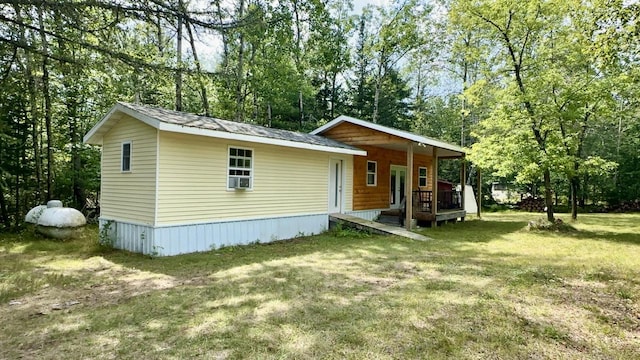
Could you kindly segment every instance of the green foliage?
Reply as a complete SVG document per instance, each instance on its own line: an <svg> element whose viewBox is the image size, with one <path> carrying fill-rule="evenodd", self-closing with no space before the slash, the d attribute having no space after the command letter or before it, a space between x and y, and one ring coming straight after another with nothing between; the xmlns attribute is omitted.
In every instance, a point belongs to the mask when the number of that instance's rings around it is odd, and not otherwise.
<svg viewBox="0 0 640 360"><path fill-rule="evenodd" d="M340 222L337 223L327 232L332 236L340 238L366 238L372 236L371 232L366 229L360 229L347 226Z"/></svg>
<svg viewBox="0 0 640 360"><path fill-rule="evenodd" d="M115 236L115 232L113 228L114 222L110 220L104 223L101 228L98 235L98 244L102 247L109 250L114 249L114 245L116 240L117 240Z"/></svg>
<svg viewBox="0 0 640 360"><path fill-rule="evenodd" d="M566 223L560 219L556 219L555 221L551 222L546 219L539 219L535 220L529 221L527 226L527 230L532 231L541 231L564 232L575 232L576 230L574 227Z"/></svg>
<svg viewBox="0 0 640 360"><path fill-rule="evenodd" d="M484 114L473 130L473 136L479 140L473 145L469 158L476 164L498 177L514 179L516 183L525 184L540 182L545 172L550 172L552 177L564 177L571 188L573 201L577 202L583 188L590 183L604 184L614 178L619 159L609 150L605 150L596 145L605 134L620 143L621 136L613 131L625 112L626 104L636 95L637 88L629 93L633 80L628 74L633 64L621 62L613 66L593 47L603 44L596 41L609 25L599 21L603 15L600 1L586 2L571 1L562 3L531 1L489 0L478 2L461 0L453 2L450 16L452 27L467 46L460 51L472 62L483 62L484 78L478 79L465 90L467 102ZM618 2L606 6L622 6ZM475 41L468 41L470 34ZM545 186L553 188L553 182Z"/></svg>

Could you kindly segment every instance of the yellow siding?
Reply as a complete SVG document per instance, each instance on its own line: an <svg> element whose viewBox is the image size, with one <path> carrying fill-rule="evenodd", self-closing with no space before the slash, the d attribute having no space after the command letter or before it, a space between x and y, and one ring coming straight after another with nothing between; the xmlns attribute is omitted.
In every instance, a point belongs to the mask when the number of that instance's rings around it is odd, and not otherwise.
<svg viewBox="0 0 640 360"><path fill-rule="evenodd" d="M195 222L302 214L325 213L328 209L328 175L330 158L341 158L350 164L352 156L330 154L316 151L234 141L174 133L160 132L160 147L158 208L157 223L162 225ZM227 179L228 145L253 149L253 190L226 191ZM347 181L352 181L348 170L345 174ZM351 185L345 184L345 188L350 189ZM345 197L350 202L351 194Z"/></svg>
<svg viewBox="0 0 640 360"><path fill-rule="evenodd" d="M125 115L104 137L102 151L101 198L101 216L108 219L121 220L153 225L155 216L155 191L157 139L157 130L139 121ZM131 173L121 173L121 145L123 141L132 141L131 152Z"/></svg>

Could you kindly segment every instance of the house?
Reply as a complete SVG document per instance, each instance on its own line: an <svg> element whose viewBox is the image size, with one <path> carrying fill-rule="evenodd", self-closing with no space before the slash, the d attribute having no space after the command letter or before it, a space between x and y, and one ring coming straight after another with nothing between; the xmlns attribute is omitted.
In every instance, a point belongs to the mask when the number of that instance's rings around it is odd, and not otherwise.
<svg viewBox="0 0 640 360"><path fill-rule="evenodd" d="M226 246L291 238L304 234L316 234L328 229L328 214L345 213L371 219L386 209L397 207L407 187L431 192L432 179L438 170L433 156L462 157L465 152L452 145L352 118L340 117L309 134L288 131L205 117L141 105L119 102L84 137L85 143L102 146L101 170L100 228L119 248L147 254L170 255L208 250ZM437 190L430 201L437 203ZM434 219L437 211L429 209ZM465 217L462 210L456 215Z"/></svg>
<svg viewBox="0 0 640 360"><path fill-rule="evenodd" d="M341 116L313 131L312 134L321 135L367 151L367 156L354 156L353 165L353 194L352 209L347 213L370 220L374 219L387 209L398 209L407 189L412 189L412 196L406 198L407 220L414 219L430 222L435 225L439 222L466 217L463 204L464 192L457 194L449 182L438 181L438 160L449 159L464 159L466 153L460 147L427 137L346 116ZM465 166L460 167L460 180L463 189L465 176L464 172ZM439 189L438 183L444 188ZM408 227L411 221L406 221Z"/></svg>

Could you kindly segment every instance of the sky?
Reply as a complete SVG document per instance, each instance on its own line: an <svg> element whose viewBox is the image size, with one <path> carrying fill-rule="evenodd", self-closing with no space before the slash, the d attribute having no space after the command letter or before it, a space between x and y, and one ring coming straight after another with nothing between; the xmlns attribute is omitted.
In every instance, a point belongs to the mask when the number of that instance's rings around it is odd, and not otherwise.
<svg viewBox="0 0 640 360"><path fill-rule="evenodd" d="M222 51L222 43L220 37L214 34L199 34L199 40L196 44L196 49L200 61L205 70L213 72L216 64L219 60L220 55ZM391 0L353 0L353 14L360 14L363 8L368 5L385 6L391 4Z"/></svg>
<svg viewBox="0 0 640 360"><path fill-rule="evenodd" d="M383 6L388 5L392 2L389 0L355 0L353 1L354 9L354 14L356 14L361 13L362 9L363 8L367 5L372 4L370 5Z"/></svg>

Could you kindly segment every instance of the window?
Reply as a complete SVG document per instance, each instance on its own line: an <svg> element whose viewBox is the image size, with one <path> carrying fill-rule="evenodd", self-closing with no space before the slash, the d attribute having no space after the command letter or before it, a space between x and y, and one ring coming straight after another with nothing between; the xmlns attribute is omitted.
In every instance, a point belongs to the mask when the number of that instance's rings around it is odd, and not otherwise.
<svg viewBox="0 0 640 360"><path fill-rule="evenodd" d="M427 185L427 168L425 167L419 167L418 170L418 180L419 187L426 187Z"/></svg>
<svg viewBox="0 0 640 360"><path fill-rule="evenodd" d="M130 172L131 170L131 141L126 141L128 142L123 142L121 146L121 171L124 172Z"/></svg>
<svg viewBox="0 0 640 360"><path fill-rule="evenodd" d="M251 149L245 149L241 148L229 147L229 154L228 181L227 185L228 189L251 189L253 184L252 178L253 152Z"/></svg>
<svg viewBox="0 0 640 360"><path fill-rule="evenodd" d="M373 161L367 161L367 186L376 186L377 184L377 162Z"/></svg>

